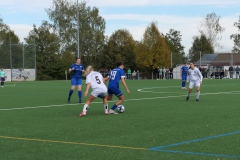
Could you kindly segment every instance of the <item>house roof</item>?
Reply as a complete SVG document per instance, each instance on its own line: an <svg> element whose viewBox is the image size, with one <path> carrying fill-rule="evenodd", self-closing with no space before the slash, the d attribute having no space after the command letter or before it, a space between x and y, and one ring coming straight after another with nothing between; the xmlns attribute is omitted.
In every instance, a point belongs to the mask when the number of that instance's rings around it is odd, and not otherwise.
<svg viewBox="0 0 240 160"><path fill-rule="evenodd" d="M220 54L205 54L201 59L201 65L204 66L210 65L213 66L225 66L236 65L240 65L240 53L222 53ZM195 61L195 65L200 65L200 61L199 59L196 63Z"/></svg>
<svg viewBox="0 0 240 160"><path fill-rule="evenodd" d="M201 62L201 65L206 65L211 64L211 62L219 55L217 54L205 54L202 58L201 56L201 61L200 63L200 58L197 62L193 63L196 65L200 65Z"/></svg>

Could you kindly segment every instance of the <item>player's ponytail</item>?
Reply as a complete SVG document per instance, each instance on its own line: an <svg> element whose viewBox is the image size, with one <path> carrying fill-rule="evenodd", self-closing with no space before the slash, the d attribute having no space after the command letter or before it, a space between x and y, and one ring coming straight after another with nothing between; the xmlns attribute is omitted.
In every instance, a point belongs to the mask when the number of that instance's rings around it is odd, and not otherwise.
<svg viewBox="0 0 240 160"><path fill-rule="evenodd" d="M89 65L84 73L85 76L87 76L93 69L94 68L90 65Z"/></svg>

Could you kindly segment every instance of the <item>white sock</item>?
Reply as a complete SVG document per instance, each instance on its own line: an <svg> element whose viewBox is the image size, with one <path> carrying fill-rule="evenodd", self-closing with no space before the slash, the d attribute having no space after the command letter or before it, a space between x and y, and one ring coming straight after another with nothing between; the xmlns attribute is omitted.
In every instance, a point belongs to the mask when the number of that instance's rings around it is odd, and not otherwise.
<svg viewBox="0 0 240 160"><path fill-rule="evenodd" d="M196 93L196 99L199 99L200 93L200 91Z"/></svg>
<svg viewBox="0 0 240 160"><path fill-rule="evenodd" d="M85 104L83 108L83 111L86 112L89 106L86 104Z"/></svg>
<svg viewBox="0 0 240 160"><path fill-rule="evenodd" d="M108 110L108 104L104 104L104 109L107 110Z"/></svg>

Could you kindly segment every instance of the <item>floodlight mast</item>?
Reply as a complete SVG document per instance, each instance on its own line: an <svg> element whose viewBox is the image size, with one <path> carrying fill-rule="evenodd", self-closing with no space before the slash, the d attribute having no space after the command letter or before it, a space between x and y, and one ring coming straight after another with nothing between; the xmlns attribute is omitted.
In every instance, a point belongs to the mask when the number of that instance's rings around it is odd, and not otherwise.
<svg viewBox="0 0 240 160"><path fill-rule="evenodd" d="M80 58L79 47L80 49L79 44L79 11L78 0L77 1L77 54L78 56L76 57Z"/></svg>
<svg viewBox="0 0 240 160"><path fill-rule="evenodd" d="M201 61L202 55L201 54L202 54L200 50L200 66L201 68Z"/></svg>

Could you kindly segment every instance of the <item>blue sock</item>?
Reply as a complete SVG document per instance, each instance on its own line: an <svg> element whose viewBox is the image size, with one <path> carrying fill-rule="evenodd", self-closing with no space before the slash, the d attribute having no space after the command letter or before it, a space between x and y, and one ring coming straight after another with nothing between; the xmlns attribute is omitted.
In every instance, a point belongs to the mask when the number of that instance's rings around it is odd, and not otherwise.
<svg viewBox="0 0 240 160"><path fill-rule="evenodd" d="M103 97L100 93L97 97L102 99Z"/></svg>
<svg viewBox="0 0 240 160"><path fill-rule="evenodd" d="M69 93L69 97L67 98L70 98L73 93L73 90L70 90Z"/></svg>
<svg viewBox="0 0 240 160"><path fill-rule="evenodd" d="M118 105L114 104L111 109L114 110L118 107L116 106Z"/></svg>
<svg viewBox="0 0 240 160"><path fill-rule="evenodd" d="M78 95L79 99L82 99L82 91L78 91Z"/></svg>
<svg viewBox="0 0 240 160"><path fill-rule="evenodd" d="M185 87L186 86L186 82L184 81L183 83L183 87Z"/></svg>

